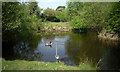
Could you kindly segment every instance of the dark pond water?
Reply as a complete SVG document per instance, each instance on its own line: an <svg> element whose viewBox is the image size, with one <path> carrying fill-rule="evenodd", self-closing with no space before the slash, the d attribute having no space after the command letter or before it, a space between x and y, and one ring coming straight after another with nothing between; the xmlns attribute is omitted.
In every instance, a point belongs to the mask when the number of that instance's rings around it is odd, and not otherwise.
<svg viewBox="0 0 120 72"><path fill-rule="evenodd" d="M104 41L97 38L97 34L95 32L91 31L90 32L84 33L76 33L72 32L62 33L55 34L57 33L42 34L42 36L38 36L27 38L23 38L15 44L11 45L12 44L3 44L3 57L8 60L12 60L19 59L24 60L37 61L52 62L56 62L55 56L56 54L56 42L57 44L58 54L60 58L60 60L66 64L66 65L70 65L75 66L80 64L80 62L84 62L85 60L89 60L96 64L100 61L99 65L98 66L102 69L120 69L120 43L118 42L116 42ZM51 47L49 46L45 46L45 43L51 41L52 41L53 45Z"/></svg>

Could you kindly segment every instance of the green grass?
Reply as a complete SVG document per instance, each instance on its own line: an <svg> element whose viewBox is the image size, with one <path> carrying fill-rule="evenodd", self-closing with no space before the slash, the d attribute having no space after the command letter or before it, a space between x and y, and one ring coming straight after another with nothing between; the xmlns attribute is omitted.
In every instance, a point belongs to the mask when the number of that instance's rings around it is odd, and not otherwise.
<svg viewBox="0 0 120 72"><path fill-rule="evenodd" d="M0 58L0 72L2 71L2 58Z"/></svg>
<svg viewBox="0 0 120 72"><path fill-rule="evenodd" d="M19 60L16 60L12 61L2 61L2 70L94 70L97 68L91 67L91 65L85 63L81 63L79 67L67 66L61 63L59 63L53 62L55 63L45 62L31 61Z"/></svg>

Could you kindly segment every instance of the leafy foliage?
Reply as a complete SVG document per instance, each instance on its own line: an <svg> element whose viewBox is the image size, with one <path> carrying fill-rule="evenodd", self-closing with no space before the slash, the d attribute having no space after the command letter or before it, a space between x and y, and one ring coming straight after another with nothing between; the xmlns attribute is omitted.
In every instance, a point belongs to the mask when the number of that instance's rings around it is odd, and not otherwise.
<svg viewBox="0 0 120 72"><path fill-rule="evenodd" d="M34 4L30 3L25 3L13 2L15 3L11 2L4 2L2 5L2 26L3 38L3 42L4 40L7 41L11 41L11 39L13 40L17 39L14 37L18 37L16 36L21 37L28 36L33 33L33 32L38 30L38 28L42 27L41 19L38 18L37 13L39 10L37 10L38 6L37 8L37 3L32 3ZM31 7L32 7L32 9L28 8ZM31 11L32 10L34 11Z"/></svg>
<svg viewBox="0 0 120 72"><path fill-rule="evenodd" d="M80 32L82 32L86 30L85 20L83 18L82 20L80 16L75 16L74 20L73 18L71 22L72 24L72 29L76 30L80 30Z"/></svg>
<svg viewBox="0 0 120 72"><path fill-rule="evenodd" d="M57 10L54 10L50 8L45 9L44 12L44 20L55 22L64 22L68 21L68 17L67 8L66 10L64 6L59 6L55 9Z"/></svg>
<svg viewBox="0 0 120 72"><path fill-rule="evenodd" d="M70 2L66 3L68 4L68 9L69 17L70 19L68 20L72 21L73 29L81 29L85 28L85 29L87 28L94 29L98 31L100 31L106 24L106 19L107 19L110 12L114 4L115 3L109 3L105 2L107 3L102 2L104 3L98 2L85 2L87 3L79 2Z"/></svg>
<svg viewBox="0 0 120 72"><path fill-rule="evenodd" d="M114 32L119 34L120 32L120 2L116 3L109 16L107 26L107 31L110 32Z"/></svg>
<svg viewBox="0 0 120 72"><path fill-rule="evenodd" d="M58 21L56 18L56 14L55 16L56 11L52 9L48 8L44 10L44 18L49 21Z"/></svg>
<svg viewBox="0 0 120 72"><path fill-rule="evenodd" d="M68 17L67 10L63 10L62 12L60 11L56 11L56 18L60 20L61 22L65 22L68 21Z"/></svg>
<svg viewBox="0 0 120 72"><path fill-rule="evenodd" d="M80 14L78 12L82 10L83 8L83 3L81 2L67 2L67 7L69 18L69 20L71 20L75 17L73 16L78 16Z"/></svg>

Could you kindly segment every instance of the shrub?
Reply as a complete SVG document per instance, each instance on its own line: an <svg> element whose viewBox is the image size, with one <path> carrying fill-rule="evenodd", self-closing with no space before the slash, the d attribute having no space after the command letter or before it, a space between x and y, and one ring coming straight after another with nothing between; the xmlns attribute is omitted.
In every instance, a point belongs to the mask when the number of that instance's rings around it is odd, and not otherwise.
<svg viewBox="0 0 120 72"><path fill-rule="evenodd" d="M86 30L86 26L85 21L84 19L79 17L80 16L75 16L74 19L73 18L71 23L72 25L72 29L75 30L80 30L80 32L82 32Z"/></svg>

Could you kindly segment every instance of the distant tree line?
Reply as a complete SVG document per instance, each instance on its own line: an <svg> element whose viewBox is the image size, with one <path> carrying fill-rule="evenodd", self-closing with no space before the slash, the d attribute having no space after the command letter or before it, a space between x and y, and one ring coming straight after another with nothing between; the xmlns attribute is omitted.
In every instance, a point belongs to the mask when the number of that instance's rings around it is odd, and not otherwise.
<svg viewBox="0 0 120 72"><path fill-rule="evenodd" d="M67 11L65 7L66 6L59 6L55 9L57 10L54 10L50 8L45 9L42 17L43 20L46 21L59 22L67 22L68 20L68 16Z"/></svg>

